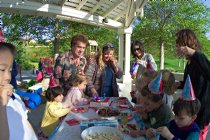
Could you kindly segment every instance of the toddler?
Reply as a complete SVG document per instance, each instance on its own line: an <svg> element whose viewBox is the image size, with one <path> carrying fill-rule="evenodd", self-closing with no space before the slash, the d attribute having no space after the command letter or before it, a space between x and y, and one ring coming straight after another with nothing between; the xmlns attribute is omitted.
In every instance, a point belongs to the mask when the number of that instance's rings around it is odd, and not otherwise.
<svg viewBox="0 0 210 140"><path fill-rule="evenodd" d="M64 116L69 113L70 109L68 108L64 108L61 102L62 102L63 98L63 94L64 90L59 86L56 87L48 88L45 95L48 101L47 100L46 107L44 113L44 114L41 125L41 129L45 136L49 137L50 135L56 127L57 126L59 122L59 118L63 116Z"/></svg>
<svg viewBox="0 0 210 140"><path fill-rule="evenodd" d="M83 105L88 103L88 99L85 98L84 96L85 96L83 92L83 91L86 87L88 80L86 76L76 74L72 74L69 78L70 85L72 85L70 89L67 94L68 95L64 98L63 105L65 107L72 107L80 105Z"/></svg>

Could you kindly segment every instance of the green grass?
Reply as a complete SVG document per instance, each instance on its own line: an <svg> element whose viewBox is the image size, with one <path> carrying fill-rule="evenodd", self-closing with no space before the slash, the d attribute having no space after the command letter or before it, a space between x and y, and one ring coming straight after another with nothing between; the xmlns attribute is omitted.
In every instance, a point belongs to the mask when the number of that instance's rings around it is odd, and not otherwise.
<svg viewBox="0 0 210 140"><path fill-rule="evenodd" d="M165 69L169 69L173 71L174 72L184 72L185 65L187 61L185 59L184 61L180 59L175 58L173 59L167 59L169 58L165 59L164 66ZM160 63L159 59L156 59L156 62L158 66L158 69L160 67ZM180 62L180 68L179 65L179 60Z"/></svg>

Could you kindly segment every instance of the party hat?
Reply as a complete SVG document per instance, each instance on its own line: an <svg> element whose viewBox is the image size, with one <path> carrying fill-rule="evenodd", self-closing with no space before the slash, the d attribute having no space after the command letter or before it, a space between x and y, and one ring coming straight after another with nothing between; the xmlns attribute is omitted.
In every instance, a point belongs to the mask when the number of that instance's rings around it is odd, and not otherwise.
<svg viewBox="0 0 210 140"><path fill-rule="evenodd" d="M2 17L0 15L0 42L5 42L5 40L2 29Z"/></svg>
<svg viewBox="0 0 210 140"><path fill-rule="evenodd" d="M5 42L5 40L1 26L0 28L0 42Z"/></svg>
<svg viewBox="0 0 210 140"><path fill-rule="evenodd" d="M55 87L59 86L59 85L55 80L53 75L50 76L49 87L53 88L51 87Z"/></svg>
<svg viewBox="0 0 210 140"><path fill-rule="evenodd" d="M157 95L162 93L162 73L160 73L156 78L149 83L148 87L151 93Z"/></svg>
<svg viewBox="0 0 210 140"><path fill-rule="evenodd" d="M148 60L146 67L147 70L150 71L154 71L154 69L153 68L150 60Z"/></svg>
<svg viewBox="0 0 210 140"><path fill-rule="evenodd" d="M191 101L195 100L196 99L192 85L190 78L190 76L188 75L186 80L185 83L183 91L182 89L182 94L180 98L184 100Z"/></svg>

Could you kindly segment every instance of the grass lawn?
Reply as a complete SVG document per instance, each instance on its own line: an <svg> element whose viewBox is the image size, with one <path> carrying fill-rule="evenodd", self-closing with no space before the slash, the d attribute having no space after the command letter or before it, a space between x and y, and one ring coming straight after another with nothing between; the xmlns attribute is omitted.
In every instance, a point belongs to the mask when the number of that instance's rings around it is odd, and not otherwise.
<svg viewBox="0 0 210 140"><path fill-rule="evenodd" d="M184 72L184 69L187 61L186 60L176 59L178 58L171 59L167 59L169 58L165 59L164 66L165 69L169 69L173 71L174 72ZM159 59L155 59L159 69L160 66L160 62ZM179 63L180 61L180 65L179 67Z"/></svg>
<svg viewBox="0 0 210 140"><path fill-rule="evenodd" d="M29 62L30 64L36 67L37 70L38 68L38 62Z"/></svg>

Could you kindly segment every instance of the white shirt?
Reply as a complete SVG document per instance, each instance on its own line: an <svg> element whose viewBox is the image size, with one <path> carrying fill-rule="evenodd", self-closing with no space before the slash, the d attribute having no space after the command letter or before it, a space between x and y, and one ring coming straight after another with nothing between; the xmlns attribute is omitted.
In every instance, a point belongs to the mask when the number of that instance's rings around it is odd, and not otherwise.
<svg viewBox="0 0 210 140"><path fill-rule="evenodd" d="M27 110L25 107L25 106L18 94L12 93L15 95L15 99L10 98L7 105L7 116L9 128L10 140L37 140L37 138L33 130L33 129L27 119L28 119L27 114L28 111Z"/></svg>

